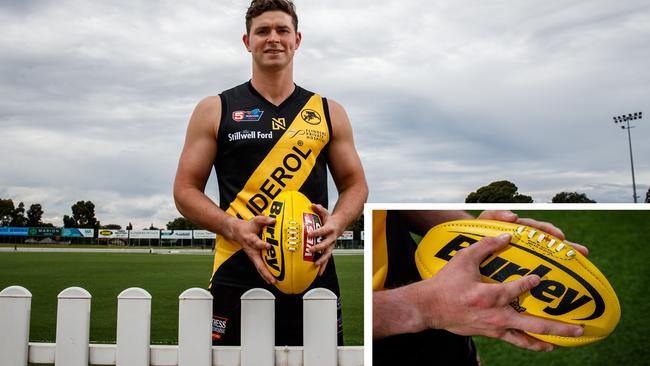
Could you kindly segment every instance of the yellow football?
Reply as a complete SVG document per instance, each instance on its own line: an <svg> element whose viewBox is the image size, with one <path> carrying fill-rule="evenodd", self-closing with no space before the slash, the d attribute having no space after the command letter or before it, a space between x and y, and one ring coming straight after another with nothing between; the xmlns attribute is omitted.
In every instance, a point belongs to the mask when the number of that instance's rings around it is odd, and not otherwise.
<svg viewBox="0 0 650 366"><path fill-rule="evenodd" d="M320 267L314 265L315 261L320 257L320 253L313 253L310 248L319 242L321 238L308 238L306 234L321 227L320 217L311 208L312 203L302 193L295 191L286 191L281 193L269 204L267 209L263 214L275 218L277 223L265 227L262 232L261 239L271 244L271 249L261 251L263 260L270 273L277 279L276 287L286 294L298 294L303 292L312 284L315 279Z"/></svg>
<svg viewBox="0 0 650 366"><path fill-rule="evenodd" d="M584 326L584 334L579 337L564 337L528 333L533 337L560 346L579 346L589 344L606 338L615 328L620 318L620 306L615 292L605 277L592 263L569 244L549 234L528 226L492 220L459 220L441 224L431 229L420 242L415 255L416 264L423 279L432 277L459 251L487 236L493 237L505 233L513 235L510 244L503 249L491 255L481 263L480 270L483 280L490 283L509 282L530 274L537 274L541 279L540 285L514 299L511 304L516 311L540 317Z"/></svg>

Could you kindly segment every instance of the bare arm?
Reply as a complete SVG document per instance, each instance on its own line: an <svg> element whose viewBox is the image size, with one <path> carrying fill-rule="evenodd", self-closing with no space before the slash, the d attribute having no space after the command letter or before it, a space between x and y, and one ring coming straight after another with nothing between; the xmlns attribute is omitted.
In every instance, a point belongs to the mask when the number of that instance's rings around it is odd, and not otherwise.
<svg viewBox="0 0 650 366"><path fill-rule="evenodd" d="M174 184L174 197L176 206L181 214L198 225L211 231L224 235L229 228L227 224L228 215L215 204L204 192L212 167L212 159L216 154L217 149L216 134L219 124L221 105L219 97L208 97L201 101L196 107L192 115L187 129L186 138L179 162Z"/></svg>
<svg viewBox="0 0 650 366"><path fill-rule="evenodd" d="M328 214L327 209L317 204L314 208L320 216L325 218L321 229L313 231L309 237L322 237L320 244L314 247L314 251L321 251L324 255L315 263L322 266L320 272L322 274L330 257L336 240L349 225L360 216L368 194L368 189L362 165L354 144L351 126L347 115L342 106L332 100L328 100L332 127L332 133L328 153L331 172L339 193L339 197L331 215Z"/></svg>
<svg viewBox="0 0 650 366"><path fill-rule="evenodd" d="M481 244L480 248L472 246L472 250L462 250L463 257L454 258L434 277L405 286L373 293L373 338L379 338L396 334L418 332L429 328L444 329L463 335L482 335L501 339L520 347L538 351L553 349L552 345L527 336L524 331L542 334L552 334L568 336L578 336L582 334L580 327L520 314L509 306L511 299L535 287L541 280L536 276L529 276L504 284L486 284L480 280L479 263L490 253L497 251L510 241L508 235L496 238L484 238L475 245ZM471 219L471 215L463 211L441 211L398 211L411 230L418 233L424 233L437 224L456 219ZM550 223L520 217L509 211L483 211L477 218L514 222L536 227L560 238L564 238L562 231ZM571 243L585 256L588 252L585 247Z"/></svg>
<svg viewBox="0 0 650 366"><path fill-rule="evenodd" d="M458 252L450 262L434 277L392 290L379 291L373 294L373 337L378 338L394 334L418 332L429 328L442 329L461 335L481 335L501 339L520 347L538 351L549 351L554 348L551 344L529 337L524 331L540 334L552 334L562 336L579 336L584 333L581 327L518 313L509 304L512 299L538 285L541 279L535 275L526 276L514 281L501 284L489 284L481 282L479 264L486 256L499 250L509 242L511 235L503 235L495 238L486 237L475 244Z"/></svg>
<svg viewBox="0 0 650 366"><path fill-rule="evenodd" d="M207 97L198 104L192 115L188 126L185 143L180 159L174 184L174 197L177 208L182 215L199 226L223 236L228 240L238 242L253 262L261 276L270 284L276 281L262 262L260 250L267 249L270 245L260 240L257 234L265 225L273 224L274 220L263 216L258 216L249 221L240 220L229 215L210 199L204 192L217 150L217 132L219 127L221 112L220 97Z"/></svg>

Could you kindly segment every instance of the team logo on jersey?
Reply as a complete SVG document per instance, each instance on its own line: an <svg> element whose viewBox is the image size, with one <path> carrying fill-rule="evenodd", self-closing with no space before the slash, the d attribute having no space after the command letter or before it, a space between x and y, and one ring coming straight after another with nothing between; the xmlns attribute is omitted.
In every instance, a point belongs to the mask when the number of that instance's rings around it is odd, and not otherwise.
<svg viewBox="0 0 650 366"><path fill-rule="evenodd" d="M310 124L314 125L318 125L321 121L321 117L319 113L311 109L305 109L301 111L301 116L304 121Z"/></svg>
<svg viewBox="0 0 650 366"><path fill-rule="evenodd" d="M285 130L286 128L286 123L285 118L272 118L272 129L275 130Z"/></svg>
<svg viewBox="0 0 650 366"><path fill-rule="evenodd" d="M288 130L288 135L289 133L290 138L294 138L300 136L314 141L325 142L326 133L323 131L311 129L300 129L296 130Z"/></svg>
<svg viewBox="0 0 650 366"><path fill-rule="evenodd" d="M264 112L261 110L256 108L250 111L235 111L232 113L232 117L234 121L238 122L247 121L252 122L256 122L260 120Z"/></svg>

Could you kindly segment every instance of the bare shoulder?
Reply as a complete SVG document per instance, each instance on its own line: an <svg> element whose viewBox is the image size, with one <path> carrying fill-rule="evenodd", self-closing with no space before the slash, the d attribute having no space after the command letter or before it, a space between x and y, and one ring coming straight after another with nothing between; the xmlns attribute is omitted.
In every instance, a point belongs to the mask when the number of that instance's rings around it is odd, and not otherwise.
<svg viewBox="0 0 650 366"><path fill-rule="evenodd" d="M346 115L346 112L342 105L336 101L328 98L327 100L328 106L330 113L330 115L339 115L341 114Z"/></svg>
<svg viewBox="0 0 650 366"><path fill-rule="evenodd" d="M221 117L221 100L219 96L209 96L202 99L195 108L190 121L190 126L204 131L209 130L215 135L218 130Z"/></svg>
<svg viewBox="0 0 650 366"><path fill-rule="evenodd" d="M347 113L342 105L334 100L330 99L327 99L328 106L330 117L330 122L332 126L332 132L335 137L342 134L351 134L351 128L349 119Z"/></svg>

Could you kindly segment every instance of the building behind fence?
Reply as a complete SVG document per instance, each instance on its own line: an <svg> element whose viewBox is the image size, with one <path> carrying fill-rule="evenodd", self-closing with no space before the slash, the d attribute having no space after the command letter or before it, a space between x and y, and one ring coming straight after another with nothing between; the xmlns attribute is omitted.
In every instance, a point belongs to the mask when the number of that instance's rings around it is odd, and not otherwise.
<svg viewBox="0 0 650 366"><path fill-rule="evenodd" d="M211 366L269 366L273 365L294 366L363 366L363 347L337 347L336 306L336 297L330 290L319 288L310 291L303 296L304 346L275 347L275 324L274 297L269 291L262 289L251 289L242 296L241 346L212 346L212 296L208 291L198 288L187 289L179 297L179 324L178 345L150 345L151 305L152 296L142 288L129 288L118 294L117 327L116 344L89 344L91 294L83 288L73 287L63 290L58 296L56 331L55 343L28 342L32 293L20 286L10 286L0 292L0 364L4 366L25 366L29 363L62 366L110 365L127 366Z"/></svg>

